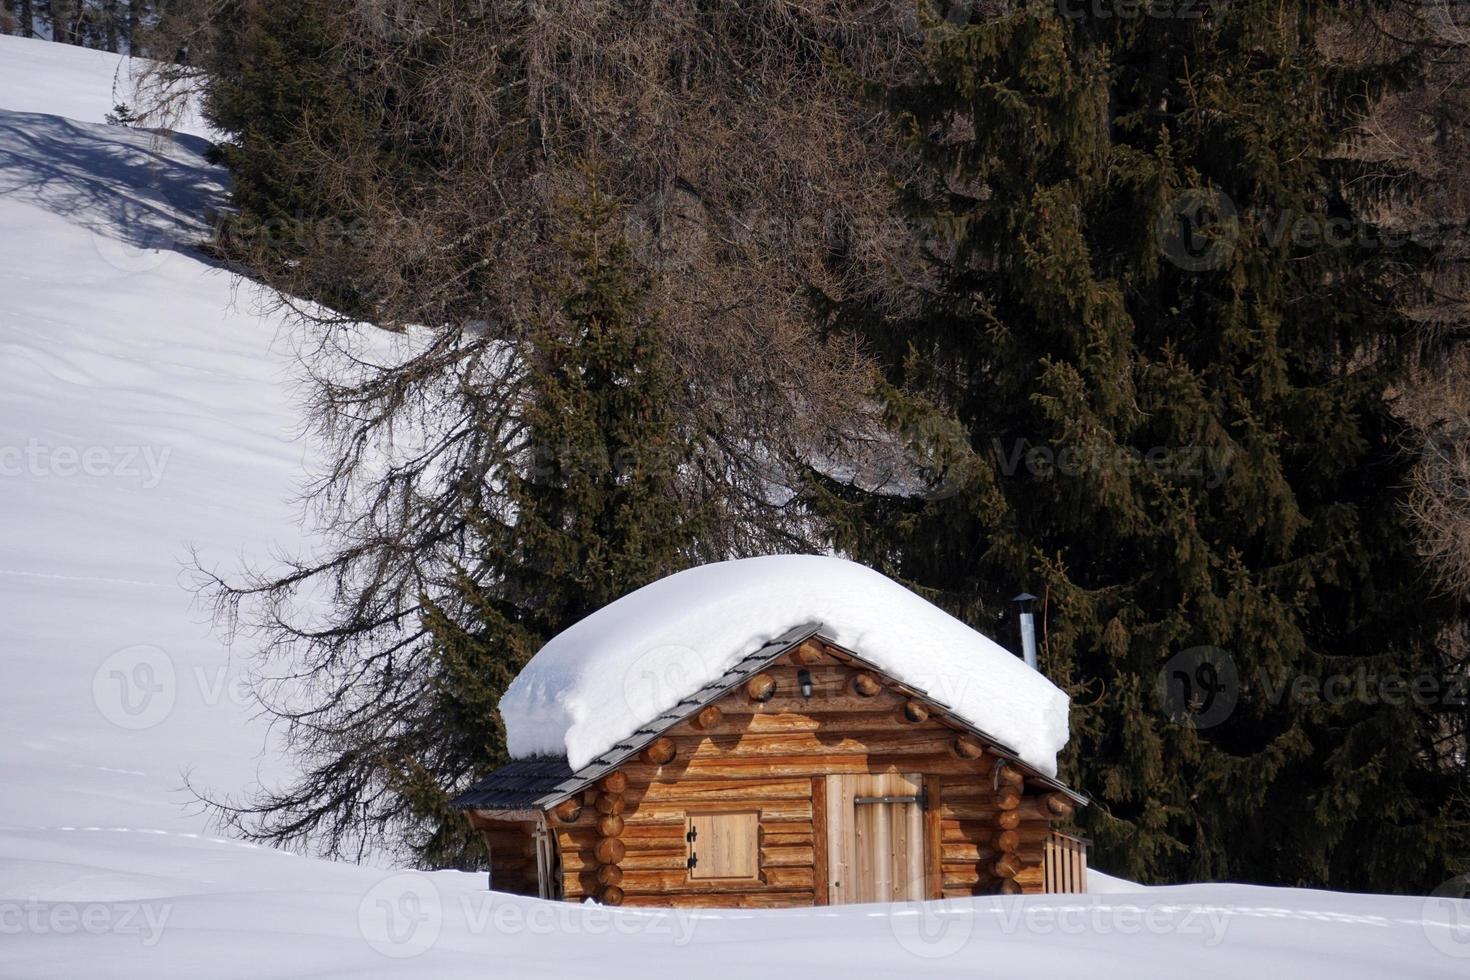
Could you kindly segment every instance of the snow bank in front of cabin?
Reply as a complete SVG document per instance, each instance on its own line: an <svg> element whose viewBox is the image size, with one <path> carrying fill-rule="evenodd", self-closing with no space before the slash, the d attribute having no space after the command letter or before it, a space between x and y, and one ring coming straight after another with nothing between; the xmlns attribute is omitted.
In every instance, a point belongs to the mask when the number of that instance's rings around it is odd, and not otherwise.
<svg viewBox="0 0 1470 980"><path fill-rule="evenodd" d="M499 702L512 757L566 754L573 769L586 764L721 674L769 640L802 623L821 622L825 636L952 707L957 714L1017 750L1023 760L1046 774L1056 774L1056 756L1068 739L1068 696L1012 653L882 574L853 562L826 556L782 555L715 563L680 572L629 594L559 634L532 658Z"/></svg>

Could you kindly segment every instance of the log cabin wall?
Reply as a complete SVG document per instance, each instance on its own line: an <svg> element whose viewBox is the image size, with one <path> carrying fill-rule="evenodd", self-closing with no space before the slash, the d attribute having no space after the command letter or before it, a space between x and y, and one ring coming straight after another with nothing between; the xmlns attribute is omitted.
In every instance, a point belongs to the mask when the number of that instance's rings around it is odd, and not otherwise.
<svg viewBox="0 0 1470 980"><path fill-rule="evenodd" d="M1064 815L1071 805L1045 787L1027 787L1019 769L1000 763L977 742L929 716L924 706L889 688L881 677L851 666L815 637L771 664L765 671L678 724L598 785L556 807L546 818L555 837L561 893L570 902L592 897L611 905L641 906L779 907L820 905L828 902L827 776L837 774L920 773L927 805L924 816L923 895L934 898L996 893L1035 893L1043 890L1043 851L1051 820ZM699 880L689 872L688 813L758 813L759 871L756 878ZM534 851L529 845L505 860L520 861L529 853L534 874ZM801 671L811 678L811 697L800 694Z"/></svg>
<svg viewBox="0 0 1470 980"><path fill-rule="evenodd" d="M531 819L516 820L488 818L471 811L470 818L472 826L479 830L489 855L491 888L497 891L534 896L538 894L538 869L535 848L535 829L538 821Z"/></svg>

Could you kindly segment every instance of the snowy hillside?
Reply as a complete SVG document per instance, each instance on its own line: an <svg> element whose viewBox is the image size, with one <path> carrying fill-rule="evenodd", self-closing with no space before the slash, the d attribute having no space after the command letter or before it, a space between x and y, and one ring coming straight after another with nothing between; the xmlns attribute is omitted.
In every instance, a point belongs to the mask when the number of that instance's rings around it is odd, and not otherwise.
<svg viewBox="0 0 1470 980"><path fill-rule="evenodd" d="M488 894L481 875L399 872L299 858L216 838L186 804L183 776L233 792L285 765L262 750L265 736L237 695L241 666L211 633L180 583L179 563L191 543L224 563L301 542L290 499L305 460L291 405L291 367L273 322L250 315L250 296L181 245L203 232L202 211L221 202L223 175L203 162L198 136L164 141L102 123L113 101L115 56L0 36L0 555L0 974L7 977L226 976L699 976L1133 976L1464 977L1470 969L1470 909L1458 902L1213 885L1144 890L1099 879L1099 894L769 912L616 912Z"/></svg>

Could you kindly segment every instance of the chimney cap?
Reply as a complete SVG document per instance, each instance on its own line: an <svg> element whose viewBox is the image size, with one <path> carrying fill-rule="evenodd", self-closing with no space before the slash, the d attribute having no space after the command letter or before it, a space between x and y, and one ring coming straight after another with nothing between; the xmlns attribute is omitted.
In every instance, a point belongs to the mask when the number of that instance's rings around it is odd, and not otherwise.
<svg viewBox="0 0 1470 980"><path fill-rule="evenodd" d="M1022 593L1014 597L1012 601L1023 604L1027 604L1036 600L1038 597L1026 592L1022 592Z"/></svg>

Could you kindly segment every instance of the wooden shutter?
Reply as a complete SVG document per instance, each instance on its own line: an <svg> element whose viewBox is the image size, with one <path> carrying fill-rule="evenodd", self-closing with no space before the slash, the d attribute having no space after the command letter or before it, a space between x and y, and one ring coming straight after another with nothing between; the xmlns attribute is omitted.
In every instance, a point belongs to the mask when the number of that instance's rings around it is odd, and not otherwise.
<svg viewBox="0 0 1470 980"><path fill-rule="evenodd" d="M719 879L754 879L759 877L759 829L757 811L732 812L688 813L686 824L686 839L689 855L689 875L692 880Z"/></svg>

